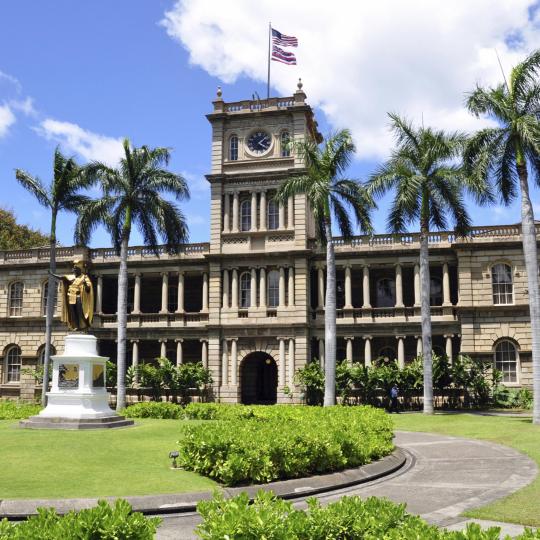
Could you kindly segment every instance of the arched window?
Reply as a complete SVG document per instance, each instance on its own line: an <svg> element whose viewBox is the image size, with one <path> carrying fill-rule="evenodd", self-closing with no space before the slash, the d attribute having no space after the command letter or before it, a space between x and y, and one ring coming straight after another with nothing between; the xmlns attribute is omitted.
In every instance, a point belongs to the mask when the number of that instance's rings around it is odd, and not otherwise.
<svg viewBox="0 0 540 540"><path fill-rule="evenodd" d="M9 347L5 355L5 381L8 383L16 382L20 382L20 374L22 361L21 358L21 349L16 345L12 345L14 346Z"/></svg>
<svg viewBox="0 0 540 540"><path fill-rule="evenodd" d="M513 304L513 298L512 267L504 263L500 263L493 266L491 270L492 278L493 303L497 305Z"/></svg>
<svg viewBox="0 0 540 540"><path fill-rule="evenodd" d="M279 205L275 200L271 199L268 203L267 208L267 223L268 229L273 230L278 229L279 225Z"/></svg>
<svg viewBox="0 0 540 540"><path fill-rule="evenodd" d="M48 287L48 281L47 281L43 283L42 288L42 299L41 303L42 309L42 315L45 316L46 314L47 309ZM53 313L56 311L58 294L58 289L59 288L55 287L54 300L53 306L54 304Z"/></svg>
<svg viewBox="0 0 540 540"><path fill-rule="evenodd" d="M241 203L240 207L241 227L241 231L249 231L251 228L251 200L245 200Z"/></svg>
<svg viewBox="0 0 540 540"><path fill-rule="evenodd" d="M268 295L267 293L269 307L277 307L279 304L279 271L273 270L268 273L267 283Z"/></svg>
<svg viewBox="0 0 540 540"><path fill-rule="evenodd" d="M246 308L250 307L251 283L251 277L249 272L243 272L240 277L240 301L239 303L241 308Z"/></svg>
<svg viewBox="0 0 540 540"><path fill-rule="evenodd" d="M41 367L44 363L45 353L45 345L43 345L39 348L37 356L37 365ZM56 354L56 349L51 344L50 354L51 356Z"/></svg>
<svg viewBox="0 0 540 540"><path fill-rule="evenodd" d="M9 288L9 316L22 316L23 295L24 287L23 282L18 281L11 284Z"/></svg>
<svg viewBox="0 0 540 540"><path fill-rule="evenodd" d="M395 280L388 278L382 278L377 280L376 285L376 291L377 307L395 307Z"/></svg>
<svg viewBox="0 0 540 540"><path fill-rule="evenodd" d="M238 160L238 138L236 135L232 135L229 140L229 159L230 161L234 161Z"/></svg>
<svg viewBox="0 0 540 540"><path fill-rule="evenodd" d="M288 131L283 131L280 138L281 154L282 157L289 157L291 153L290 150L290 136Z"/></svg>
<svg viewBox="0 0 540 540"><path fill-rule="evenodd" d="M430 306L438 306L442 305L443 301L442 294L442 280L438 277L430 277Z"/></svg>
<svg viewBox="0 0 540 540"><path fill-rule="evenodd" d="M502 372L502 382L509 383L514 383L518 382L517 375L518 356L516 347L513 342L506 340L498 342L495 348L495 368Z"/></svg>

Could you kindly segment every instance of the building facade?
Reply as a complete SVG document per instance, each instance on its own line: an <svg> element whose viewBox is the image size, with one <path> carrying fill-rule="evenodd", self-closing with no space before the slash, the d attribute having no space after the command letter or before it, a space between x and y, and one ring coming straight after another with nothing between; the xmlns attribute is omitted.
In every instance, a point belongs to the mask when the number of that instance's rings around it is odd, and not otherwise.
<svg viewBox="0 0 540 540"><path fill-rule="evenodd" d="M301 396L294 382L294 372L314 358L324 363L324 316L325 254L316 240L315 225L305 195L297 195L281 205L272 198L283 179L304 172L304 162L290 150L289 142L307 139L322 140L301 83L292 97L225 103L219 91L208 119L212 127L210 185L210 242L184 245L178 254L170 255L162 248L133 247L129 248L128 366L152 361L162 355L177 363L200 361L212 371L214 398L225 402L264 403L298 401ZM452 358L461 353L491 361L502 372L505 385L531 385L531 342L526 274L519 226L476 227L468 239L457 238L451 231L430 234L431 307L434 351ZM378 357L395 358L401 367L421 353L419 261L419 237L418 233L336 238L338 359L370 365ZM44 348L45 311L49 249L29 249L0 253L0 397L33 399L37 389L31 370L41 362ZM118 256L113 248L60 247L57 254L59 272L68 272L74 259L86 259L96 291L94 334L99 338L100 354L116 359L116 313ZM54 350L61 354L66 330L59 320L60 309L57 305L53 339Z"/></svg>

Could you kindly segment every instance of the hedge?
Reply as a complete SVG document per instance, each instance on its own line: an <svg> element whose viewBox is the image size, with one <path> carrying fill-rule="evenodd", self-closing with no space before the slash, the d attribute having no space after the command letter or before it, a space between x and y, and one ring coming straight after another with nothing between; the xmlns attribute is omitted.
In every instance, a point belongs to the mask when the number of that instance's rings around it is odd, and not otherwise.
<svg viewBox="0 0 540 540"><path fill-rule="evenodd" d="M394 448L392 441L392 421L385 412L371 407L345 407L311 408L287 405L267 406L251 406L208 404L195 404L186 406L185 417L196 419L211 419L216 421L183 425L181 438L178 442L179 452L179 466L214 479L228 486L246 483L265 483L276 480L330 472L363 465L389 454Z"/></svg>
<svg viewBox="0 0 540 540"><path fill-rule="evenodd" d="M41 406L37 404L21 403L9 400L0 401L0 420L4 420L25 419L31 416L38 414L41 409Z"/></svg>

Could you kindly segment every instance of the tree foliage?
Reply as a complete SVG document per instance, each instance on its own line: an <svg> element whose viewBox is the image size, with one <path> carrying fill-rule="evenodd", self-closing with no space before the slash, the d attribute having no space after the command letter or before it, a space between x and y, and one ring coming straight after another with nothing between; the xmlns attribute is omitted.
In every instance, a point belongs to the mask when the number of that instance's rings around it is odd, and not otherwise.
<svg viewBox="0 0 540 540"><path fill-rule="evenodd" d="M17 223L16 217L13 211L4 208L0 208L0 250L11 250L24 249L47 246L50 241L50 237L38 230L22 224Z"/></svg>

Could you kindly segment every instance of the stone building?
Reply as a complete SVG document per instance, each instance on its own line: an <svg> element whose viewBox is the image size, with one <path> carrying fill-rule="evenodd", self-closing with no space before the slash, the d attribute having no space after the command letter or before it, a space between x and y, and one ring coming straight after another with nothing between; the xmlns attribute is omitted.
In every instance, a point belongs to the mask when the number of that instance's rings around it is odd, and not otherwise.
<svg viewBox="0 0 540 540"><path fill-rule="evenodd" d="M324 362L324 311L325 255L315 239L315 225L305 196L299 195L280 206L273 201L273 194L284 178L303 172L303 161L291 153L286 142L307 137L321 141L313 114L300 84L292 97L225 103L219 91L208 119L212 127L211 169L207 177L211 187L210 242L184 245L178 255L169 255L159 246L157 255L148 247L129 248L128 365L152 361L160 355L178 363L200 361L212 370L215 398L223 401L251 403L299 400L299 390L294 385L294 372L314 357ZM451 231L430 234L431 300L434 350L451 358L460 353L491 360L503 373L507 385L531 384L531 343L526 276L519 225L474 228L470 238L458 239ZM419 239L417 233L336 239L338 316L338 358L368 365L378 357L396 358L401 367L420 353ZM0 396L32 399L37 388L27 370L40 362L43 353L48 249L30 249L0 253ZM86 258L96 288L95 327L101 354L115 359L117 277L118 257L113 248L88 249L64 247L58 249L59 272L68 271L74 258ZM52 343L59 354L62 350L65 332L58 308Z"/></svg>

